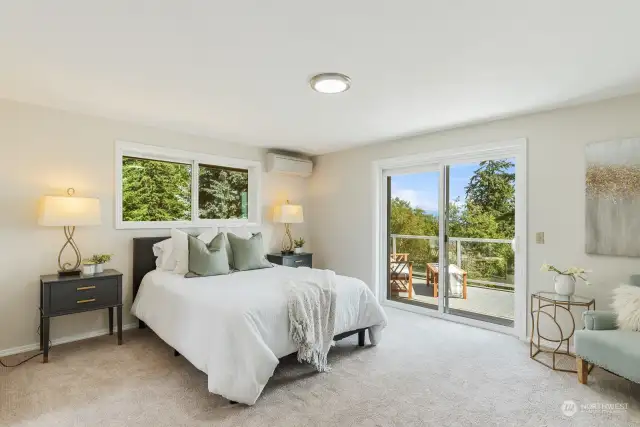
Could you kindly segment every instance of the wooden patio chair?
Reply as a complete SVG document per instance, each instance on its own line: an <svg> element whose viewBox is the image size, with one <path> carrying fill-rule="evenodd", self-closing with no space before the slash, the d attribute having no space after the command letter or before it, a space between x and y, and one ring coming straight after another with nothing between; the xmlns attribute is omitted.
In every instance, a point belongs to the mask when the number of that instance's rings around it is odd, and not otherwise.
<svg viewBox="0 0 640 427"><path fill-rule="evenodd" d="M399 253L391 255L390 266L390 276L389 274L390 282L390 296L397 296L401 292L407 292L407 298L412 300L413 292L413 262L408 260L409 253Z"/></svg>

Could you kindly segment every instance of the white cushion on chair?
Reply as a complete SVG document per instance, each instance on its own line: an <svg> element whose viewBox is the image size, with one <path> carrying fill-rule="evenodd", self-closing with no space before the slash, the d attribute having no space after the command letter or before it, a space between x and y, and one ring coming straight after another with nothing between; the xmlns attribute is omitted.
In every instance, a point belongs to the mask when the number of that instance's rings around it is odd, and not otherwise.
<svg viewBox="0 0 640 427"><path fill-rule="evenodd" d="M449 264L449 296L463 298L463 292L464 272L461 268L454 264Z"/></svg>
<svg viewBox="0 0 640 427"><path fill-rule="evenodd" d="M612 307L616 313L618 326L621 330L636 331L640 331L640 287L628 285L621 285L613 291L614 296L613 300Z"/></svg>

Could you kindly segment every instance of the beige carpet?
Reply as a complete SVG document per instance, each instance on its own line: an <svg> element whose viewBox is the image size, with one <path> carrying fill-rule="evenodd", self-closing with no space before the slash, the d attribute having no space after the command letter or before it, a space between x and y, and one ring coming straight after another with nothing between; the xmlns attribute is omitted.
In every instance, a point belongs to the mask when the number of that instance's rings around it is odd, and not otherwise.
<svg viewBox="0 0 640 427"><path fill-rule="evenodd" d="M590 376L590 386L579 385L574 374L554 372L528 359L528 345L507 336L396 310L388 309L390 324L379 347L355 347L355 339L344 340L329 354L333 372L318 375L291 358L283 362L255 406L231 405L223 398L207 393L206 377L181 357L173 357L172 350L148 330L126 332L124 346L115 346L115 337L105 337L54 347L49 365L33 361L13 370L3 369L0 376L0 426L133 426L175 427L184 426L437 426L444 425L467 426L518 426L565 425L588 426L630 426L640 422L640 386L598 369ZM561 404L572 399L578 406L578 412L570 417L562 415ZM603 409L604 404L619 404L612 410ZM7 361L14 362L21 357L12 357Z"/></svg>

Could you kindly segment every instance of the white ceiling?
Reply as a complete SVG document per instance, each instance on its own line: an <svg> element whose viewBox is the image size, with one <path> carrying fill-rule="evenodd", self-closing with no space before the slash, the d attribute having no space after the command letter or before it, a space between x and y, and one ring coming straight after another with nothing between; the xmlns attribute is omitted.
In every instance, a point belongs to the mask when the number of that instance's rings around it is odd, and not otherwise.
<svg viewBox="0 0 640 427"><path fill-rule="evenodd" d="M392 0L255 1L187 0L55 0L0 0L0 97L99 116L128 120L240 143L300 151L313 154L495 118L620 95L640 91L640 24L640 0ZM315 94L308 86L308 78L317 72L343 72L352 78L351 91L338 95Z"/></svg>

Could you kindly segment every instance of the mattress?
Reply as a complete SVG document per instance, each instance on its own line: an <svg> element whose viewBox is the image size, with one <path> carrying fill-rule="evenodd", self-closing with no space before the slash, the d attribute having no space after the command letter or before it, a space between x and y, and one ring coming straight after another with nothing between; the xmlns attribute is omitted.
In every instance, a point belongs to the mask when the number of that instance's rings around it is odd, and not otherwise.
<svg viewBox="0 0 640 427"><path fill-rule="evenodd" d="M163 340L178 351L198 369L207 374L209 391L243 403L254 404L278 363L278 359L296 351L296 345L289 339L287 306L288 296L287 282L303 280L309 269L276 266L272 268L233 273L228 275L187 279L174 273L160 270L151 271L144 277L132 308L132 313L147 324ZM336 315L335 334L368 327L370 340L375 345L380 341L382 329L386 326L387 318L376 298L364 282L354 278L336 275Z"/></svg>

